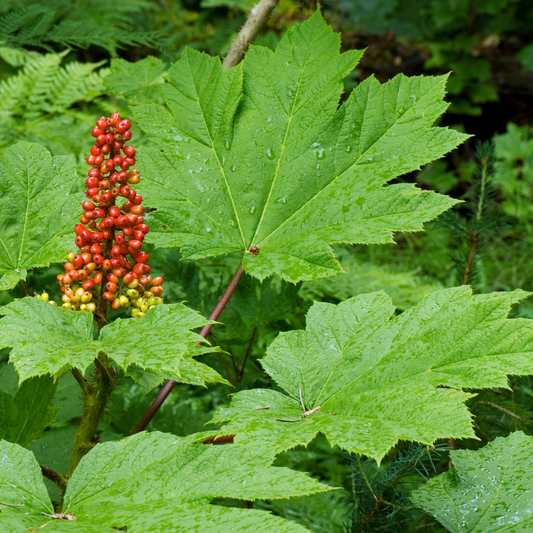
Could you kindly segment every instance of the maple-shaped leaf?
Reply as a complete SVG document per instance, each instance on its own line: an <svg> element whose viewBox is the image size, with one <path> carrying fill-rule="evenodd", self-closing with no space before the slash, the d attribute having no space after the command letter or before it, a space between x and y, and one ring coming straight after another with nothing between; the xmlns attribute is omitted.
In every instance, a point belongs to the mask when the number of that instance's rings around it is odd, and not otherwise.
<svg viewBox="0 0 533 533"><path fill-rule="evenodd" d="M0 439L26 446L41 435L46 428L53 420L58 409L50 407L56 390L56 385L51 377L47 376L30 378L22 384L14 396L0 389Z"/></svg>
<svg viewBox="0 0 533 533"><path fill-rule="evenodd" d="M65 255L72 247L71 231L79 214L81 196L70 192L77 179L74 161L71 157L60 156L52 157L48 150L37 144L21 142L8 148L0 158L0 290L10 290L21 280L25 280L28 269L45 266L64 260Z"/></svg>
<svg viewBox="0 0 533 533"><path fill-rule="evenodd" d="M365 79L339 107L343 89L343 78L356 66L363 52L354 50L339 54L340 40L318 12L306 22L289 30L273 52L262 46L251 46L242 64L224 72L219 59L186 48L178 62L171 67L163 92L169 111L154 104L133 108L138 123L161 149L143 149L139 158L143 194L157 210L152 216L150 239L159 247L181 246L184 258L195 259L241 251L245 271L262 280L276 272L290 282L328 277L342 271L329 245L335 243L390 243L395 231L420 231L424 224L456 203L453 199L420 189L406 183L384 186L389 181L447 153L468 137L460 133L432 125L448 106L443 100L446 77L396 77L382 86L375 78Z"/></svg>
<svg viewBox="0 0 533 533"><path fill-rule="evenodd" d="M98 444L81 461L68 483L62 512L78 519L68 529L83 532L97 532L122 530L131 533L181 533L197 531L209 533L244 532L303 533L308 530L299 525L263 511L211 505L212 500L219 497L251 501L258 499L276 499L321 492L331 489L300 472L269 466L275 457L257 447L217 446L194 443L198 435L182 438L173 435L154 432L137 434L121 441ZM0 441L0 451L9 470L11 464L23 463L11 477L0 474L0 491L4 503L25 506L6 508L13 522L27 520L25 512L51 514L49 501L36 492L43 483L37 481L39 468L30 452ZM40 516L40 524L49 523L46 527L50 531L62 531L62 520ZM35 487L25 482L26 478L35 483ZM16 479L16 487L8 485Z"/></svg>
<svg viewBox="0 0 533 533"><path fill-rule="evenodd" d="M507 533L527 532L533 530L533 518L531 510L533 487L533 438L521 432L514 432L506 438L497 438L478 451L464 450L451 450L450 453L454 468L430 480L423 486L411 494L412 501L419 507L433 516L452 533L481 533L505 531Z"/></svg>
<svg viewBox="0 0 533 533"><path fill-rule="evenodd" d="M159 378L158 384L171 376L176 381L203 385L205 381L226 381L210 368L191 359L194 356L219 350L205 345L205 339L192 331L210 323L198 313L181 304L161 305L151 309L140 319L118 319L111 324L103 327L97 340L91 312L76 312L51 305L37 298L23 298L0 308L0 314L6 315L0 321L0 348L11 347L10 361L18 372L21 382L30 377L44 374L59 375L75 367L84 372L100 352L107 354L118 367L128 372L136 368L162 374Z"/></svg>
<svg viewBox="0 0 533 533"><path fill-rule="evenodd" d="M507 387L507 376L533 373L533 321L524 319L506 319L510 306L526 295L523 291L473 295L469 286L437 291L397 317L389 296L382 292L361 295L339 304L315 303L307 314L307 329L281 333L268 349L261 365L285 392L257 389L236 393L229 407L220 410L213 422L231 421L220 430L220 434L236 434L236 442L250 444L257 441L281 451L310 442L318 432L324 433L332 445L379 460L401 439L431 445L436 439L474 437L470 413L463 403L472 395L462 392L461 388Z"/></svg>

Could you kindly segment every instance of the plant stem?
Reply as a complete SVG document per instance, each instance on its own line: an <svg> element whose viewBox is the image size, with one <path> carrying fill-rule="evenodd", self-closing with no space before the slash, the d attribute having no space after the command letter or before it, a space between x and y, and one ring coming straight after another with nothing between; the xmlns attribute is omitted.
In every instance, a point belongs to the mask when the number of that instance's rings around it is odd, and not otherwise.
<svg viewBox="0 0 533 533"><path fill-rule="evenodd" d="M236 378L237 382L241 382L243 378L246 365L253 343L254 340L257 333L258 328L256 326L254 329L248 345L244 360L242 364L241 368L238 372L238 374L236 371Z"/></svg>
<svg viewBox="0 0 533 533"><path fill-rule="evenodd" d="M176 381L168 380L156 398L141 419L132 432L133 435L144 430L147 426L166 399L176 384ZM242 263L240 263L235 273L226 290L217 304L209 317L209 321L216 321L220 316L222 312L228 303L236 288L244 272L242 267ZM199 334L206 339L214 324L210 324L203 327Z"/></svg>
<svg viewBox="0 0 533 533"><path fill-rule="evenodd" d="M83 392L86 393L88 385L87 386L87 381L82 375L76 368L73 368L71 372L76 380L80 386Z"/></svg>
<svg viewBox="0 0 533 533"><path fill-rule="evenodd" d="M81 421L78 432L75 439L74 452L72 457L69 475L70 476L77 466L84 455L90 451L96 444L95 435L99 422L103 414L110 395L114 388L115 380L113 373L108 367L107 358L101 351L96 360L95 358L95 371L93 379L88 383L83 395L84 406Z"/></svg>
<svg viewBox="0 0 533 533"><path fill-rule="evenodd" d="M31 294L24 280L19 280L19 286L26 297L30 297L31 295Z"/></svg>
<svg viewBox="0 0 533 533"><path fill-rule="evenodd" d="M223 62L223 68L226 70L238 64L243 58L249 46L253 41L270 16L271 13L278 3L278 0L261 0L250 12L246 22L236 38L233 42L229 51Z"/></svg>
<svg viewBox="0 0 533 533"><path fill-rule="evenodd" d="M40 466L43 476L55 483L60 489L60 490L64 491L66 487L67 483L67 478L55 471L45 466L41 465Z"/></svg>

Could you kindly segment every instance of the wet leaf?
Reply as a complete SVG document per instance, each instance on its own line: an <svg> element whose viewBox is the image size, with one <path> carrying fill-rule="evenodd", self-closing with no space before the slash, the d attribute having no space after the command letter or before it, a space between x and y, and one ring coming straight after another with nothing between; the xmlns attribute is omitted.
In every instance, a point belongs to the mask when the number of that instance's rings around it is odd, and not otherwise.
<svg viewBox="0 0 533 533"><path fill-rule="evenodd" d="M433 516L452 533L482 533L504 531L509 533L528 532L533 528L533 518L531 512L531 503L533 492L533 438L517 431L506 438L497 438L478 451L462 450L451 450L450 453L454 468L430 480L422 487L412 493L411 498L416 505Z"/></svg>
<svg viewBox="0 0 533 533"><path fill-rule="evenodd" d="M507 374L523 375L533 373L533 321L524 319L506 319L510 306L528 294L521 291L474 295L468 286L434 292L414 307L397 316L389 296L382 292L361 295L339 304L315 303L307 314L307 329L281 333L268 349L261 365L285 392L257 389L237 393L228 408L222 408L212 422L230 422L218 432L225 435L236 434L235 442L248 445L258 441L279 451L308 443L321 431L333 445L380 460L400 439L430 444L441 438L474 437L470 413L464 403L471 395L460 390L507 386ZM305 409L313 412L306 417L299 396L300 386Z"/></svg>
<svg viewBox="0 0 533 533"><path fill-rule="evenodd" d="M6 316L0 320L0 348L11 347L10 362L15 366L21 382L30 377L45 374L60 375L72 368L77 368L84 372L100 352L107 354L117 366L126 371L137 369L149 371L158 376L156 383L153 377L150 382L153 386L169 378L187 383L204 384L204 380L215 381L225 381L214 370L196 361L191 357L219 350L218 348L205 346L206 341L192 330L201 327L209 322L198 313L181 304L162 305L152 308L140 319L119 319L101 329L99 339L95 340L95 332L92 312L77 312L53 306L37 298L23 298L1 308L0 313Z"/></svg>
<svg viewBox="0 0 533 533"><path fill-rule="evenodd" d="M198 531L211 533L242 532L303 533L308 530L299 525L262 511L214 505L210 503L214 498L223 497L239 500L276 499L322 492L331 489L304 474L284 468L270 466L275 456L260 449L230 445L213 446L195 443L202 435L181 438L173 435L154 432L149 434L141 433L118 442L99 444L83 458L70 479L65 496L63 513L74 515L78 520L67 529L82 532L111 531L115 528L127 527L128 533L167 533L170 525L173 532L180 533ZM7 508L13 522L24 519L29 507L26 493L32 496L31 511L51 513L49 499L36 490L43 484L38 478L38 465L30 452L6 443L0 443L0 449L9 464L19 462L15 489L7 486L13 480L0 471L0 493L7 491L5 503L15 504L26 503L23 508ZM63 520L52 520L46 528L50 531L66 531ZM41 525L50 520L41 516ZM27 487L25 479L36 485Z"/></svg>
<svg viewBox="0 0 533 533"><path fill-rule="evenodd" d="M340 39L317 13L306 22L289 30L274 52L265 47L251 46L242 64L224 72L219 59L186 48L178 62L171 68L163 92L170 112L157 105L138 106L134 110L138 123L158 145L158 149L144 149L139 157L143 196L158 210L152 214L150 239L159 247L180 247L185 258L194 259L240 252L246 272L261 280L275 273L292 282L329 277L342 271L329 244L340 243L392 243L394 231L420 231L425 223L455 204L455 200L404 183L383 187L389 181L447 153L467 137L459 132L431 126L448 106L443 100L446 77L397 77L382 86L374 77L362 82L339 108L344 78L356 66L363 52L354 50L339 54Z"/></svg>
<svg viewBox="0 0 533 533"><path fill-rule="evenodd" d="M72 246L70 235L76 219L79 215L79 202L82 197L78 194L70 194L77 177L73 158L62 156L53 157L45 148L36 144L21 142L7 149L0 159L0 290L10 290L21 280L26 279L27 270L50 265L50 263L62 261Z"/></svg>
<svg viewBox="0 0 533 533"><path fill-rule="evenodd" d="M30 378L22 384L14 396L6 392L0 390L0 439L26 446L41 435L48 425L52 423L57 409L50 406L54 397L56 386L52 378L48 376Z"/></svg>

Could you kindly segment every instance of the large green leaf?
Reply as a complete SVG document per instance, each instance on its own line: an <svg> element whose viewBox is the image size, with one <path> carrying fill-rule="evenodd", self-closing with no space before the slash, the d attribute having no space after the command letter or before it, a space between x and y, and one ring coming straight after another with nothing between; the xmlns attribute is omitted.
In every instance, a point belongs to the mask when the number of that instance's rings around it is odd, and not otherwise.
<svg viewBox="0 0 533 533"><path fill-rule="evenodd" d="M143 194L157 210L152 217L151 241L162 247L180 246L185 258L199 258L237 252L244 253L243 267L260 280L276 272L289 281L310 280L330 276L342 271L328 244L343 242L360 243L391 243L394 231L420 231L423 224L455 204L455 200L429 192L424 192L407 183L384 187L387 181L440 157L467 137L455 131L431 126L448 106L443 100L446 77L397 77L383 85L372 77L360 84L339 108L344 77L358 64L362 51L339 53L340 41L318 12L305 23L290 29L274 51L253 45L241 65L224 72L219 60L187 48L171 70L163 92L170 112L155 104L134 108L136 120L161 149L144 149L139 157ZM258 246L259 254L248 253L250 246Z"/></svg>
<svg viewBox="0 0 533 533"><path fill-rule="evenodd" d="M72 247L72 241L69 237L76 218L79 214L79 194L69 194L77 178L73 158L61 156L52 157L50 153L40 145L21 142L7 149L0 161L0 290L10 290L22 279L26 278L27 270L63 260L66 252Z"/></svg>
<svg viewBox="0 0 533 533"><path fill-rule="evenodd" d="M78 521L68 524L74 531L103 532L125 527L129 533L165 533L170 530L176 533L199 531L213 533L260 531L276 533L302 533L308 530L299 525L261 511L211 505L212 499L220 497L251 501L258 499L275 499L321 492L330 489L301 473L278 467L271 467L274 456L256 447L197 445L198 435L185 438L155 432L138 434L121 441L99 444L83 458L69 482L65 496L63 512L73 514ZM6 504L25 504L24 491L34 493L35 489L25 485L26 476L23 467L33 475L31 481L35 481L37 465L29 452L18 448L7 448L5 442L3 451L11 462L20 456L25 460L18 474L16 491L8 492ZM40 506L9 508L13 520L25 517L24 512L49 512L49 501ZM41 524L50 521L48 531L64 531L61 521L41 517ZM0 472L0 494L11 479L4 481Z"/></svg>
<svg viewBox="0 0 533 533"><path fill-rule="evenodd" d="M56 385L51 377L47 376L30 378L22 384L14 396L0 389L0 439L26 446L41 435L41 434L52 421L57 410L50 406L54 397Z"/></svg>
<svg viewBox="0 0 533 533"><path fill-rule="evenodd" d="M6 315L0 321L0 348L13 347L9 361L15 366L21 381L30 377L44 374L59 375L75 367L84 372L100 352L104 352L123 370L141 369L149 371L158 376L156 384L171 376L173 380L202 385L206 381L225 381L210 368L193 360L193 356L218 350L205 345L205 340L192 330L210 323L198 313L181 304L163 305L152 308L140 319L119 319L101 329L99 340L94 340L95 334L92 312L76 312L53 306L36 298L25 298L0 308L0 313Z"/></svg>
<svg viewBox="0 0 533 533"><path fill-rule="evenodd" d="M471 416L464 403L470 396L461 388L507 387L507 374L529 374L533 372L533 321L524 319L506 319L511 305L526 295L523 291L474 295L468 286L434 292L412 308L396 317L389 297L381 292L358 296L337 305L316 302L307 314L307 329L282 333L270 346L261 364L285 393L259 389L239 392L235 395L229 408L221 409L214 422L230 421L219 433L236 435L236 442L250 445L257 440L280 451L308 443L319 431L341 448L380 460L399 439L431 444L439 438L474 437ZM306 410L321 408L304 418L299 396L300 387Z"/></svg>
<svg viewBox="0 0 533 533"><path fill-rule="evenodd" d="M525 533L533 530L533 517L531 511L531 495L533 491L533 438L517 431L506 438L497 438L478 451L452 450L450 454L455 468L432 479L412 494L411 498L415 504L434 517L452 533L484 533L502 531L509 533Z"/></svg>

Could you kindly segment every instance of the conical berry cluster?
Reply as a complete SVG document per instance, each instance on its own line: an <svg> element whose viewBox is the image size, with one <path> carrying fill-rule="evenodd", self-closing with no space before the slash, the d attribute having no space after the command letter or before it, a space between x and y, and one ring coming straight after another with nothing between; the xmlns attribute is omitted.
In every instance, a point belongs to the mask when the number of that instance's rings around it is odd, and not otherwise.
<svg viewBox="0 0 533 533"><path fill-rule="evenodd" d="M65 265L65 273L57 276L62 292L63 308L95 312L102 305L104 309L107 301L114 310L121 307L130 308L132 317L141 317L150 308L162 302L163 278L152 278L148 264L149 255L142 249L144 237L150 231L143 218L142 197L133 188L140 180L140 172L131 168L135 165L135 148L124 144L132 138L130 120L120 120L119 113L113 113L110 118L100 117L91 133L97 139L86 161L92 167L85 182L87 200L82 203L84 212L74 230L76 234L75 243L79 249L79 253L69 253Z"/></svg>

